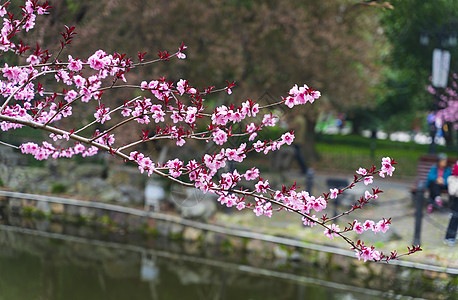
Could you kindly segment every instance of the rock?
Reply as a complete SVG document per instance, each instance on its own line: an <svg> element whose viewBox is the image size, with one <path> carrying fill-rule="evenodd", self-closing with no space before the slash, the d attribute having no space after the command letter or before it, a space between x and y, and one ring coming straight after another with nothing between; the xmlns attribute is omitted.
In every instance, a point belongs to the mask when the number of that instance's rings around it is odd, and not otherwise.
<svg viewBox="0 0 458 300"><path fill-rule="evenodd" d="M37 192L38 186L48 179L50 175L49 170L42 168L15 167L17 168L14 168L9 182L5 182L5 185L12 190L20 192Z"/></svg>
<svg viewBox="0 0 458 300"><path fill-rule="evenodd" d="M143 202L143 195L140 189L137 188L132 186L126 185L123 185L119 186L118 191L119 198L114 201L119 202L125 204L142 204Z"/></svg>
<svg viewBox="0 0 458 300"><path fill-rule="evenodd" d="M19 158L20 155L13 151L12 147L8 147L1 145L0 146L0 164L4 164L10 166L17 166L21 161Z"/></svg>
<svg viewBox="0 0 458 300"><path fill-rule="evenodd" d="M193 255L199 255L201 252L200 243L196 242L187 242L183 244L183 250L186 254Z"/></svg>
<svg viewBox="0 0 458 300"><path fill-rule="evenodd" d="M51 222L49 229L49 231L55 233L59 233L59 234L63 233L64 229L63 224L60 222Z"/></svg>
<svg viewBox="0 0 458 300"><path fill-rule="evenodd" d="M183 232L183 239L187 241L191 241L196 242L200 240L203 236L203 232L202 230L190 227L186 227Z"/></svg>
<svg viewBox="0 0 458 300"><path fill-rule="evenodd" d="M110 189L100 195L100 200L104 202L119 202L120 194L119 192L115 190Z"/></svg>
<svg viewBox="0 0 458 300"><path fill-rule="evenodd" d="M76 177L73 171L76 167L76 161L72 160L56 160L54 161L49 161L48 169L49 169L52 175L57 176L60 178L66 178L70 180L75 180Z"/></svg>
<svg viewBox="0 0 458 300"><path fill-rule="evenodd" d="M52 214L56 214L60 215L64 214L64 205L60 203L50 203L50 209L52 213Z"/></svg>
<svg viewBox="0 0 458 300"><path fill-rule="evenodd" d="M226 238L226 236L222 234L210 231L208 231L205 236L204 240L205 244L210 245L220 245Z"/></svg>
<svg viewBox="0 0 458 300"><path fill-rule="evenodd" d="M156 220L155 224L155 228L156 228L159 235L167 237L169 234L170 223L168 222L157 220Z"/></svg>
<svg viewBox="0 0 458 300"><path fill-rule="evenodd" d="M273 253L275 258L283 260L286 260L288 257L289 256L288 251L279 245L275 245L273 249Z"/></svg>
<svg viewBox="0 0 458 300"><path fill-rule="evenodd" d="M113 166L109 168L108 173L107 182L113 186L116 187L123 185L133 186L142 190L145 185L146 179L148 178L145 174L141 174L138 168L125 166Z"/></svg>
<svg viewBox="0 0 458 300"><path fill-rule="evenodd" d="M127 219L127 227L131 230L140 228L145 225L146 221L140 217L133 215L129 215Z"/></svg>
<svg viewBox="0 0 458 300"><path fill-rule="evenodd" d="M304 257L301 252L294 250L296 251L293 251L289 257L290 262L291 261L298 262L302 261Z"/></svg>
<svg viewBox="0 0 458 300"><path fill-rule="evenodd" d="M239 251L244 249L245 245L244 239L240 237L231 236L227 236L227 239L228 243L232 249Z"/></svg>
<svg viewBox="0 0 458 300"><path fill-rule="evenodd" d="M74 169L72 173L76 178L76 180L83 178L92 178L94 177L101 178L105 177L106 169L106 167L102 165L96 164L78 164Z"/></svg>
<svg viewBox="0 0 458 300"><path fill-rule="evenodd" d="M9 225L13 226L20 227L22 226L22 222L24 218L16 214L12 215L9 215L8 220Z"/></svg>
<svg viewBox="0 0 458 300"><path fill-rule="evenodd" d="M382 276L386 268L385 265L384 265L380 263L371 263L370 266L370 268L374 275L378 276Z"/></svg>
<svg viewBox="0 0 458 300"><path fill-rule="evenodd" d="M100 178L84 178L82 179L77 181L75 185L75 189L77 193L86 197L92 197L97 196L101 197L104 194L112 190L112 188L107 182Z"/></svg>
<svg viewBox="0 0 458 300"><path fill-rule="evenodd" d="M50 204L47 202L42 201L38 201L36 205L36 208L40 211L46 214L50 213L51 211Z"/></svg>
<svg viewBox="0 0 458 300"><path fill-rule="evenodd" d="M204 221L207 221L216 211L216 196L212 194L205 194L199 190L192 188L187 188L180 187L176 188L172 188L170 198L173 202L178 213L184 218L197 219Z"/></svg>
<svg viewBox="0 0 458 300"><path fill-rule="evenodd" d="M80 207L80 215L88 219L96 218L95 217L95 209L87 207Z"/></svg>
<svg viewBox="0 0 458 300"><path fill-rule="evenodd" d="M80 216L80 207L71 205L66 205L65 208L65 214L68 216Z"/></svg>
<svg viewBox="0 0 458 300"><path fill-rule="evenodd" d="M172 238L182 238L182 237L184 226L180 224L175 223L171 223L169 229L169 236Z"/></svg>
<svg viewBox="0 0 458 300"><path fill-rule="evenodd" d="M43 231L47 231L50 227L50 221L48 219L44 219L42 220L35 220L35 228L38 230Z"/></svg>
<svg viewBox="0 0 458 300"><path fill-rule="evenodd" d="M8 204L9 210L15 214L19 214L21 212L22 208L22 199L12 198L10 198Z"/></svg>
<svg viewBox="0 0 458 300"><path fill-rule="evenodd" d="M369 277L371 272L370 271L367 263L359 263L356 267L356 273L358 276L358 278L360 278L363 280Z"/></svg>
<svg viewBox="0 0 458 300"><path fill-rule="evenodd" d="M259 253L263 251L263 245L262 241L254 239L250 239L246 245L246 250L250 252L255 252Z"/></svg>
<svg viewBox="0 0 458 300"><path fill-rule="evenodd" d="M318 265L322 267L330 267L330 264L332 260L333 254L331 253L324 252L318 251L316 255Z"/></svg>
<svg viewBox="0 0 458 300"><path fill-rule="evenodd" d="M109 219L115 224L120 227L125 227L127 223L127 216L126 214L113 211L109 212L108 213Z"/></svg>

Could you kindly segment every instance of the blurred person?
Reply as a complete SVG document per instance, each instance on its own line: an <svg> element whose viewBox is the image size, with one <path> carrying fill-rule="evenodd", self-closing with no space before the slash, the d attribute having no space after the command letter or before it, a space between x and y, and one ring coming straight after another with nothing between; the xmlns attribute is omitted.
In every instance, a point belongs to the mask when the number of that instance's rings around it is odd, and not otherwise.
<svg viewBox="0 0 458 300"><path fill-rule="evenodd" d="M306 174L308 169L308 168L302 154L302 150L304 149L306 141L306 119L304 115L300 109L294 109L292 115L293 119L290 127L294 130L295 139L292 145L295 151L295 157L299 164L301 169L302 174Z"/></svg>
<svg viewBox="0 0 458 300"><path fill-rule="evenodd" d="M458 194L457 196L456 191L455 189L455 194L450 194L450 201L452 202L451 209L451 215L449 224L446 233L444 243L449 246L454 246L456 243L456 236L458 225ZM454 164L452 172L452 176L458 177L458 161Z"/></svg>
<svg viewBox="0 0 458 300"><path fill-rule="evenodd" d="M437 156L438 161L436 165L432 166L428 174L426 186L429 190L429 203L427 207L427 212L430 213L433 211L435 205L442 208L442 200L440 196L443 189L447 189L447 179L451 174L451 169L447 165L447 155L443 153L439 153Z"/></svg>

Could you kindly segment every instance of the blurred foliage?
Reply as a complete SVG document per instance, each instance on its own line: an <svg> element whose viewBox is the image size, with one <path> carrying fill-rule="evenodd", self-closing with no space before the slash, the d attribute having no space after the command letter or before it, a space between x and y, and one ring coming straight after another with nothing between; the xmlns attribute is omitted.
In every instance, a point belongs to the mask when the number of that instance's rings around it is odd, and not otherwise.
<svg viewBox="0 0 458 300"><path fill-rule="evenodd" d="M67 185L63 183L59 182L54 182L51 186L51 193L54 194L62 194L66 192L67 190Z"/></svg>
<svg viewBox="0 0 458 300"><path fill-rule="evenodd" d="M145 67L129 75L134 82L166 75L168 79L175 81L181 78L191 78L190 84L202 87L209 85L224 86L226 80L236 80L238 85L231 97L221 94L217 100L218 104L243 101L247 98L258 100L267 90L276 100L284 96L293 85L306 83L322 92L323 97L317 105L307 106L306 115L308 123L307 139L313 155L313 129L320 111L334 110L347 113L351 119L354 110L373 106L373 89L379 82L379 50L384 48L384 40L378 22L380 9L355 5L353 0L324 1L318 0L253 1L231 0L218 1L210 0L199 1L169 0L148 1L144 0L121 1L103 0L67 0L53 2L54 12L40 21L39 29L34 31L29 41L36 39L42 47L57 49L56 37L63 28L64 24L77 26L77 36L67 53L77 57L86 57L101 47L110 52L116 51L137 58L137 51L150 53L146 57L155 57L158 49L174 52L182 41L189 46L187 61L174 60ZM104 98L121 103L132 96L131 90L106 92L110 95Z"/></svg>
<svg viewBox="0 0 458 300"><path fill-rule="evenodd" d="M430 82L432 66L432 53L434 48L441 48L441 38L454 32L455 34L458 26L458 0L441 0L433 1L411 0L392 0L391 3L395 9L384 11L381 20L386 36L390 44L389 54L384 57L383 83L376 89L376 107L371 113L385 130L410 130L419 119L419 112L424 112L433 109L433 97L424 89ZM444 48L451 52L451 62L450 71L457 70L458 47L449 48L443 43ZM429 43L426 47L420 44L420 37L421 33L429 33Z"/></svg>

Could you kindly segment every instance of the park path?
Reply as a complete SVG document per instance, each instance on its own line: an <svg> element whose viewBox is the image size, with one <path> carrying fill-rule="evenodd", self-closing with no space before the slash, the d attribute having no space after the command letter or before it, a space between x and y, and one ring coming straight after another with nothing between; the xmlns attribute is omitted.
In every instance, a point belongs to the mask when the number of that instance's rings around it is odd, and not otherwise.
<svg viewBox="0 0 458 300"><path fill-rule="evenodd" d="M392 224L389 231L385 234L364 233L360 238L375 245L385 253L396 250L400 253L406 252L408 246L412 245L414 240L415 208L410 192L413 182L390 179L375 179L374 184L368 187L361 183L355 187L347 197L341 200L342 204L338 207L340 212L347 207L355 200L373 187L377 186L384 191L374 203L359 211L349 216L342 217L338 222L342 228L346 223L351 222L356 218L360 221L371 219L377 222L380 218L392 218ZM348 248L346 243L342 241L331 241L322 235L322 229L316 228L304 228L301 224L299 216L281 212L273 215L272 219L265 217L255 217L254 213L249 211L238 213L219 212L216 217L217 222L247 227L252 230L286 236L317 244L337 247ZM415 262L450 268L458 268L458 245L453 247L447 246L443 243L447 226L450 219L450 212L446 210L436 211L428 215L424 209L420 242L423 251L403 259ZM318 195L329 190L326 183L328 178L335 178L352 180L352 175L333 174L316 172L314 175L312 193ZM296 177L299 185L305 186L305 177L288 174L290 178ZM334 212L332 204L328 203L330 213Z"/></svg>

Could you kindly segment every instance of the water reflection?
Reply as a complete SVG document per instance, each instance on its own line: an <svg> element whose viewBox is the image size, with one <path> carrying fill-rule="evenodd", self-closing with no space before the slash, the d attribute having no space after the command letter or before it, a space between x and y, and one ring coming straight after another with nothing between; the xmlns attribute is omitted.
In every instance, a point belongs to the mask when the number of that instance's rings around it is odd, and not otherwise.
<svg viewBox="0 0 458 300"><path fill-rule="evenodd" d="M385 299L378 296L379 292L330 282L326 280L295 275L294 272L279 271L242 264L228 260L215 260L202 255L190 255L185 252L169 251L170 242L158 239L148 242L153 248L140 245L90 239L15 227L0 225L0 299L69 299L115 299L282 299Z"/></svg>

